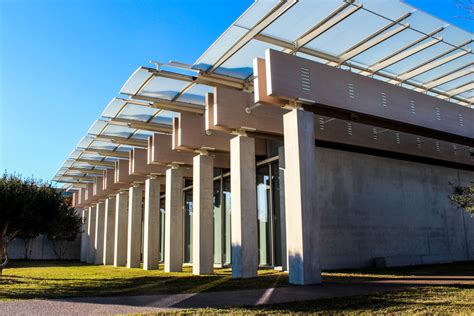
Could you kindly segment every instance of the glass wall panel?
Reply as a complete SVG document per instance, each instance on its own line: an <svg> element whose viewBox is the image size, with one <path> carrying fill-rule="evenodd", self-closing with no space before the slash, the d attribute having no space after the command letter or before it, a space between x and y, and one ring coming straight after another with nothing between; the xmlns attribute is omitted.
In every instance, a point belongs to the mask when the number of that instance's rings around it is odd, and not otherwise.
<svg viewBox="0 0 474 316"><path fill-rule="evenodd" d="M224 235L224 264L227 265L231 264L231 257L232 259L231 252L231 203L230 180L230 176L228 176L223 178L223 195L224 217L224 222L223 220L224 228L223 227Z"/></svg>
<svg viewBox="0 0 474 316"><path fill-rule="evenodd" d="M185 192L184 193L185 204L184 225L184 263L192 263L192 210L193 206L192 197L192 189Z"/></svg>
<svg viewBox="0 0 474 316"><path fill-rule="evenodd" d="M257 188L257 207L258 229L259 259L259 265L271 265L272 263L271 230L271 216L270 209L271 211L270 192L270 185L269 166L267 165L257 168L256 174Z"/></svg>
<svg viewBox="0 0 474 316"><path fill-rule="evenodd" d="M162 196L160 199L160 216L161 230L161 234L160 257L160 261L164 261L165 245L165 213L166 215L165 208L165 197Z"/></svg>
<svg viewBox="0 0 474 316"><path fill-rule="evenodd" d="M220 178L214 182L213 202L214 208L214 213L213 211L214 217L214 263L222 265L223 263L223 231L223 214L221 190L221 178Z"/></svg>
<svg viewBox="0 0 474 316"><path fill-rule="evenodd" d="M271 172L271 187L272 203L273 225L274 251L273 266L282 266L282 246L281 233L280 194L279 171L279 166L278 162L270 164Z"/></svg>

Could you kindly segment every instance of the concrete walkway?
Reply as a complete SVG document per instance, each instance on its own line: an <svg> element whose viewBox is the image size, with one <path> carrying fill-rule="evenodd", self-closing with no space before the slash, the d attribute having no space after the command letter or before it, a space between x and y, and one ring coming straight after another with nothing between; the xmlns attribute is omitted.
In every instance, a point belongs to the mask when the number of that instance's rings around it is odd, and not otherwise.
<svg viewBox="0 0 474 316"><path fill-rule="evenodd" d="M28 300L0 303L0 315L78 315L117 314L156 312L173 309L198 308L202 307L221 308L236 306L248 306L320 299L325 298L340 297L371 294L422 286L467 284L474 285L474 277L462 277L430 276L428 277L404 277L363 282L343 283L335 283L327 282L322 285L312 286L274 288L218 292L179 294L105 297L90 297L44 300Z"/></svg>

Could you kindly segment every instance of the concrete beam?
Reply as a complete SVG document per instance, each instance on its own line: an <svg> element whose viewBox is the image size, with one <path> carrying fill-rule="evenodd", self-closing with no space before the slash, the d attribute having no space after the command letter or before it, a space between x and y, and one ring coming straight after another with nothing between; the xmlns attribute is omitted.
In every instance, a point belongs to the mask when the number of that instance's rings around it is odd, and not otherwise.
<svg viewBox="0 0 474 316"><path fill-rule="evenodd" d="M257 276L258 262L257 212L256 187L255 142L253 138L242 136L236 136L231 141L231 191L232 197L231 201L232 215L231 221L232 239L232 278L247 278Z"/></svg>
<svg viewBox="0 0 474 316"><path fill-rule="evenodd" d="M135 182L140 183L144 183L145 178L146 177L142 176L131 175L129 171L129 163L130 163L128 159L122 159L124 160L120 160L116 161L115 172L115 183L130 184Z"/></svg>
<svg viewBox="0 0 474 316"><path fill-rule="evenodd" d="M414 91L378 80L318 63L310 60L268 49L265 56L267 77L267 95L289 101L303 103L304 108L317 114L355 121L376 126L438 139L474 147L474 125L464 123L474 121L474 113L472 109L425 94Z"/></svg>
<svg viewBox="0 0 474 316"><path fill-rule="evenodd" d="M316 161L314 143L314 122L313 113L295 109L284 115L285 147L285 195L286 229L288 255L289 277L290 284L304 285L321 283L320 251L319 240L319 219L317 205L315 180L317 176L316 171Z"/></svg>
<svg viewBox="0 0 474 316"><path fill-rule="evenodd" d="M193 233L193 275L213 274L214 252L213 217L214 206L213 203L213 187L214 183L213 179L214 173L213 162L213 158L207 155L199 155L194 156L193 173Z"/></svg>
<svg viewBox="0 0 474 316"><path fill-rule="evenodd" d="M192 166L193 162L193 157L195 154L189 151L172 150L172 135L155 134L149 139L148 156L148 164L156 164L168 166L171 165ZM216 168L223 168L227 169L230 168L230 156L226 153L210 153L208 154L214 158L214 163ZM186 167L183 171L183 177L192 177L192 170Z"/></svg>
<svg viewBox="0 0 474 316"><path fill-rule="evenodd" d="M184 252L184 231L183 192L183 171L179 168L171 168L166 171L166 196L165 237L165 272L178 272L182 271L183 258Z"/></svg>
<svg viewBox="0 0 474 316"><path fill-rule="evenodd" d="M148 149L135 148L130 152L130 156L129 173L132 175L144 176L152 174L157 175L163 175L164 177L167 167L155 164L148 164Z"/></svg>

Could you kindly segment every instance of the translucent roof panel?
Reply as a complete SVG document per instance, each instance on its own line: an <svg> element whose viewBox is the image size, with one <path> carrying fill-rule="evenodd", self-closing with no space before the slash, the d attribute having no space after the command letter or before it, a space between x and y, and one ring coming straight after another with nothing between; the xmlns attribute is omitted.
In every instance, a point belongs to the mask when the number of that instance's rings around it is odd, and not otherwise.
<svg viewBox="0 0 474 316"><path fill-rule="evenodd" d="M336 25L304 46L308 48L337 56L341 54L353 46L379 30L389 23L386 19L376 16L371 13L364 10L359 10L337 25Z"/></svg>
<svg viewBox="0 0 474 316"><path fill-rule="evenodd" d="M338 8L342 6L344 3L340 1L328 0L319 2L317 6L317 10L315 10L315 5L314 0L302 0L297 3L263 31L261 34L286 41L291 42L300 37L310 29L318 24L326 18L330 14ZM311 11L311 15L307 13Z"/></svg>
<svg viewBox="0 0 474 316"><path fill-rule="evenodd" d="M149 70L148 69L144 67L140 67L133 73L125 83L121 89L119 93L132 95L136 93L137 93L142 86L147 80L151 78L153 74L149 72Z"/></svg>
<svg viewBox="0 0 474 316"><path fill-rule="evenodd" d="M214 88L209 86L199 84L195 84L189 89L184 93L180 95L177 99L177 101L189 103L205 105L205 97L207 93L213 92Z"/></svg>
<svg viewBox="0 0 474 316"><path fill-rule="evenodd" d="M141 121L145 122L150 120L156 115L157 115L160 110L155 108L140 105L132 104L128 103L120 112L116 117L118 118L125 119Z"/></svg>
<svg viewBox="0 0 474 316"><path fill-rule="evenodd" d="M150 122L156 123L167 124L171 124L173 118L178 116L179 115L178 113L165 110L161 110L157 116L153 118L154 119Z"/></svg>
<svg viewBox="0 0 474 316"><path fill-rule="evenodd" d="M142 88L138 91L138 95L160 99L171 100L177 96L179 92L185 88L189 83L184 81L155 76L144 84Z"/></svg>
<svg viewBox="0 0 474 316"><path fill-rule="evenodd" d="M252 40L247 44L224 63L218 68L217 67L216 73L241 79L245 79L253 74L253 59L257 57L264 58L265 49L269 48L277 50L282 50L282 48L278 46L269 44L256 40Z"/></svg>
<svg viewBox="0 0 474 316"><path fill-rule="evenodd" d="M126 138L133 134L136 130L137 129L130 128L126 126L118 125L108 124L101 134L101 135L112 136L124 137Z"/></svg>

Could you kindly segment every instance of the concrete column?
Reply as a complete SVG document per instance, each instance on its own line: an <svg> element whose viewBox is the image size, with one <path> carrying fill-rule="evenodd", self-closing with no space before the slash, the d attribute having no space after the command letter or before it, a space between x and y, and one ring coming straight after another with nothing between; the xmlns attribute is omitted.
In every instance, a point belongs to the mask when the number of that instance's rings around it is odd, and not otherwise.
<svg viewBox="0 0 474 316"><path fill-rule="evenodd" d="M148 270L158 269L160 258L161 234L161 225L160 202L160 188L162 181L160 177L152 176L145 180L145 194L144 217L144 238L143 269Z"/></svg>
<svg viewBox="0 0 474 316"><path fill-rule="evenodd" d="M288 268L288 255L286 243L286 223L285 200L285 161L284 146L278 147L279 163L279 183L280 193L279 195L280 199L279 203L280 207L280 226L275 229L280 229L281 237L281 250L282 270L287 272Z"/></svg>
<svg viewBox="0 0 474 316"><path fill-rule="evenodd" d="M256 175L255 152L255 139L244 136L237 136L230 140L231 154L231 192L232 196L231 200L232 212L231 220L232 256L232 278L247 278L256 276L258 267L258 247L257 226L256 193Z"/></svg>
<svg viewBox="0 0 474 316"><path fill-rule="evenodd" d="M112 265L114 262L114 255L115 233L115 223L116 203L116 199L115 195L108 197L105 202L105 216L104 239L103 263L103 265Z"/></svg>
<svg viewBox="0 0 474 316"><path fill-rule="evenodd" d="M314 117L313 113L299 109L295 109L284 115L285 172L285 200L287 241L289 276L290 283L303 285L321 283L319 232L319 216L316 205L316 168L314 124Z"/></svg>
<svg viewBox="0 0 474 316"><path fill-rule="evenodd" d="M214 249L213 220L213 157L201 154L194 157L193 162L193 274L197 275L213 273Z"/></svg>
<svg viewBox="0 0 474 316"><path fill-rule="evenodd" d="M128 218L128 204L129 196L128 191L122 191L116 194L116 206L115 229L114 254L114 266L125 266L127 262L127 240Z"/></svg>
<svg viewBox="0 0 474 316"><path fill-rule="evenodd" d="M81 213L82 215L81 236L81 245L80 262L86 262L87 260L87 254L88 250L87 246L88 234L88 212L86 209L82 209Z"/></svg>
<svg viewBox="0 0 474 316"><path fill-rule="evenodd" d="M171 168L166 171L166 194L165 207L166 211L165 222L165 272L178 272L182 271L183 258L184 252L184 221L183 198L183 173L181 169L177 168Z"/></svg>
<svg viewBox="0 0 474 316"><path fill-rule="evenodd" d="M128 224L127 247L127 268L136 268L140 267L141 247L142 234L141 229L143 216L142 212L143 192L144 187L143 184L134 184L129 190L129 201Z"/></svg>
<svg viewBox="0 0 474 316"><path fill-rule="evenodd" d="M103 264L103 256L104 236L105 214L104 202L100 202L96 204L96 225L95 230L96 228L95 237L95 249L94 264Z"/></svg>
<svg viewBox="0 0 474 316"><path fill-rule="evenodd" d="M88 227L88 246L87 263L91 264L95 262L94 255L95 257L95 244L96 222L96 207L94 206L90 206L88 212L89 216Z"/></svg>

